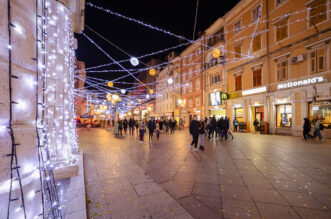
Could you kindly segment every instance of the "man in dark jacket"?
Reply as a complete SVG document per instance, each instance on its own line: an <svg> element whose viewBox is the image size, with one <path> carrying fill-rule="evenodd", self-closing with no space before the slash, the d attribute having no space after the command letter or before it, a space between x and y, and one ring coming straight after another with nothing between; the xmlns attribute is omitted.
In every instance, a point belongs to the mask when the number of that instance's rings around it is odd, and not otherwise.
<svg viewBox="0 0 331 219"><path fill-rule="evenodd" d="M129 129L130 135L134 135L135 123L135 121L131 118L130 117L129 124Z"/></svg>
<svg viewBox="0 0 331 219"><path fill-rule="evenodd" d="M217 125L217 122L214 115L211 119L209 132L209 137L208 137L209 139L214 137Z"/></svg>
<svg viewBox="0 0 331 219"><path fill-rule="evenodd" d="M152 140L153 139L153 135L155 128L156 130L156 125L153 117L148 123L147 128L148 126L149 132L149 140Z"/></svg>
<svg viewBox="0 0 331 219"><path fill-rule="evenodd" d="M197 147L199 135L199 131L200 125L198 121L197 122L197 117L195 114L192 121L191 121L189 129L190 133L191 134L193 139L191 145L190 144L190 149L194 148L193 147L193 143L195 147L195 152L197 152Z"/></svg>
<svg viewBox="0 0 331 219"><path fill-rule="evenodd" d="M223 121L224 125L223 126L223 135L225 138L226 141L228 138L228 133L229 125L229 121L227 117L225 117L225 119Z"/></svg>
<svg viewBox="0 0 331 219"><path fill-rule="evenodd" d="M304 140L307 140L307 137L313 138L313 137L311 134L310 136L311 124L308 118L304 118L303 132Z"/></svg>

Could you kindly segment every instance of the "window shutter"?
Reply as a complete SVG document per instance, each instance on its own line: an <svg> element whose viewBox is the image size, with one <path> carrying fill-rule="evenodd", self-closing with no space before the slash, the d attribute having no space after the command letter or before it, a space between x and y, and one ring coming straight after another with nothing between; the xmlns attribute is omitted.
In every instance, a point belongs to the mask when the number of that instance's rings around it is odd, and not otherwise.
<svg viewBox="0 0 331 219"><path fill-rule="evenodd" d="M325 49L326 48L320 48L322 49L318 49L317 52L317 72L324 72L326 69L325 56L326 58Z"/></svg>
<svg viewBox="0 0 331 219"><path fill-rule="evenodd" d="M316 51L312 51L310 54L311 61L310 62L311 73L316 73Z"/></svg>

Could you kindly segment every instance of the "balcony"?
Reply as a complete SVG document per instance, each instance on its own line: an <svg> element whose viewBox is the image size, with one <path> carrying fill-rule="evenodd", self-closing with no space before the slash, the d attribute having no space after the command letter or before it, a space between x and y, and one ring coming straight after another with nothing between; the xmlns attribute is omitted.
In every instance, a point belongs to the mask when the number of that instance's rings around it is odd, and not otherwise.
<svg viewBox="0 0 331 219"><path fill-rule="evenodd" d="M226 63L226 59L225 56L221 56L218 58L214 58L204 63L204 68L205 70L215 66L218 65L223 65L223 67Z"/></svg>

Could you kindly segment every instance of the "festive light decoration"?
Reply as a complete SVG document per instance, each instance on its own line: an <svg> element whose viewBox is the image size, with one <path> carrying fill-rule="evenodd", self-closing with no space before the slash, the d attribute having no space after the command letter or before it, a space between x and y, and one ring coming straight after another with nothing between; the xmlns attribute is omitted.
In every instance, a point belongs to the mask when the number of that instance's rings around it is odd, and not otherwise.
<svg viewBox="0 0 331 219"><path fill-rule="evenodd" d="M154 92L151 88L149 91L150 94L153 94Z"/></svg>
<svg viewBox="0 0 331 219"><path fill-rule="evenodd" d="M149 74L152 76L155 76L156 74L156 70L157 69L153 68L149 70Z"/></svg>
<svg viewBox="0 0 331 219"><path fill-rule="evenodd" d="M108 87L113 87L114 83L113 85L113 82L109 81L107 84Z"/></svg>
<svg viewBox="0 0 331 219"><path fill-rule="evenodd" d="M170 78L167 80L168 84L172 84L173 83L173 79L171 78Z"/></svg>
<svg viewBox="0 0 331 219"><path fill-rule="evenodd" d="M138 66L139 65L139 61L136 57L132 57L130 60L130 63L134 66Z"/></svg>
<svg viewBox="0 0 331 219"><path fill-rule="evenodd" d="M126 93L126 90L125 89L121 89L121 93L124 94Z"/></svg>
<svg viewBox="0 0 331 219"><path fill-rule="evenodd" d="M213 49L213 53L212 53L214 58L219 58L221 54L220 50L218 49Z"/></svg>

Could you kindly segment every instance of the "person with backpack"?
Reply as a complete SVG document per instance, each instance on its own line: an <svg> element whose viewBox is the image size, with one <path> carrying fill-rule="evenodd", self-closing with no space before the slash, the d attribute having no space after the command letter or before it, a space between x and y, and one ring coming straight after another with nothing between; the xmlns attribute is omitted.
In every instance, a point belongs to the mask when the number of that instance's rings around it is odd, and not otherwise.
<svg viewBox="0 0 331 219"><path fill-rule="evenodd" d="M235 118L233 122L234 130L236 132L237 132L238 122L239 121Z"/></svg>

